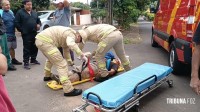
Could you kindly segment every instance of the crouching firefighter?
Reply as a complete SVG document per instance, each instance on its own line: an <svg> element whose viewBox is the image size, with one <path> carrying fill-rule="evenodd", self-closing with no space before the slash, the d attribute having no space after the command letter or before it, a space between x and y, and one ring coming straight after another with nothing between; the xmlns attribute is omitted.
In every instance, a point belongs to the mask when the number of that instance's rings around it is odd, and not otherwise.
<svg viewBox="0 0 200 112"><path fill-rule="evenodd" d="M59 77L59 79L62 85L63 85L64 95L65 96L76 96L81 94L83 90L79 89L75 89L72 85L70 79L69 81L68 72L68 66L67 61L71 61L71 58L69 49L72 49L77 55L81 57L81 59L87 62L87 58L81 51L76 43L80 43L82 41L81 40L80 36L77 36L75 31L72 29L67 27L61 26L52 26L54 27L50 27L37 34L36 39L36 45L38 48L44 55L47 59L46 64L45 62L44 75L45 73L44 81L47 81L52 80L51 77L52 74L51 69L53 65L56 67ZM58 47L62 47L64 52L64 57L66 58L65 60L58 49Z"/></svg>
<svg viewBox="0 0 200 112"><path fill-rule="evenodd" d="M96 77L95 80L101 82L108 79L109 78L108 71L106 68L106 64L104 60L104 57L107 52L113 47L117 55L121 61L124 68L127 71L131 69L129 60L126 58L125 53L123 41L123 37L122 33L118 30L114 26L106 24L99 24L97 25L96 25L85 27L78 31L80 36L82 37L82 41L91 41L97 43L98 45L97 50L96 48L95 53L93 53L95 57L99 71L100 77ZM84 43L80 44L79 45L79 46L81 49L82 50L84 46Z"/></svg>

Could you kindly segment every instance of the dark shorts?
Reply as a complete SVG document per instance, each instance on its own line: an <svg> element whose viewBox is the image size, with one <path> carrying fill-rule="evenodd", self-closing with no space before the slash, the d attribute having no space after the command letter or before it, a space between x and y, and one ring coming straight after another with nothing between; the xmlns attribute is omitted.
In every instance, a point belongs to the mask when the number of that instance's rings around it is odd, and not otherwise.
<svg viewBox="0 0 200 112"><path fill-rule="evenodd" d="M200 24L198 24L197 28L194 35L193 40L196 44L199 44L200 42Z"/></svg>
<svg viewBox="0 0 200 112"><path fill-rule="evenodd" d="M118 64L117 64L113 62L111 62L110 65L110 69L114 69L117 73L119 67Z"/></svg>
<svg viewBox="0 0 200 112"><path fill-rule="evenodd" d="M13 48L14 49L18 48L17 47L16 37L14 36L7 36L7 44L9 49Z"/></svg>

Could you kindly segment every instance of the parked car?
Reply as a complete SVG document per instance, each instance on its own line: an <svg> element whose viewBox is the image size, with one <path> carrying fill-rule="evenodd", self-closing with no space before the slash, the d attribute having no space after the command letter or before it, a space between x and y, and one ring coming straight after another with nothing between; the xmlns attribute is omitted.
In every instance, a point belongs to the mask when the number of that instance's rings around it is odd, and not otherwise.
<svg viewBox="0 0 200 112"><path fill-rule="evenodd" d="M39 31L37 32L40 32L45 29L49 27L54 25L54 21L53 18L55 11L53 10L48 10L44 11L39 11L37 12L42 24Z"/></svg>

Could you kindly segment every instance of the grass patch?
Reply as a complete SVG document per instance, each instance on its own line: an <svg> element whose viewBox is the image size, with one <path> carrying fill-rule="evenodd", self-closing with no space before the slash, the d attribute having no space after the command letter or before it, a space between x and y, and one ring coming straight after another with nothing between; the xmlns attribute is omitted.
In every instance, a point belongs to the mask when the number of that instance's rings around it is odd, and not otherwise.
<svg viewBox="0 0 200 112"><path fill-rule="evenodd" d="M141 42L142 42L142 38L138 37L136 38L132 38L124 37L124 41L123 39L125 45L126 44L137 44Z"/></svg>

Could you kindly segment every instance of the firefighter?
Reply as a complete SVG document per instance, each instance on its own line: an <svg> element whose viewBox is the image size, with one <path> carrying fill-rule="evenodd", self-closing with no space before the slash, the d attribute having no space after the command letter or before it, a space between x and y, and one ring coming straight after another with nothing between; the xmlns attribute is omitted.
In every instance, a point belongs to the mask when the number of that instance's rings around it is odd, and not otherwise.
<svg viewBox="0 0 200 112"><path fill-rule="evenodd" d="M90 41L94 42L98 44L98 46L94 54L96 62L97 60L97 65L99 69L99 74L101 74L100 77L94 79L97 81L101 82L108 79L109 78L108 71L106 68L106 64L104 60L104 57L107 52L113 47L117 55L121 61L126 71L130 70L131 69L130 65L130 61L126 58L123 41L123 36L121 32L118 29L111 25L105 24L98 24L96 25L85 27L78 31L79 32L79 36L83 37L82 38L83 43L79 44L80 49L83 49L85 40L86 41Z"/></svg>
<svg viewBox="0 0 200 112"><path fill-rule="evenodd" d="M45 74L44 81L47 81L52 80L51 77L52 74L51 71L52 66L55 65L58 72L59 78L60 81L63 86L64 94L64 96L74 96L79 95L83 92L82 91L81 89L75 89L72 85L69 79L68 74L68 67L67 61L71 61L71 58L69 50L71 49L76 52L76 54L82 58L82 60L87 61L87 57L81 51L76 43L77 43L81 42L81 38L75 34L77 32L70 28L62 26L52 26L54 27L50 27L37 34L36 39L36 45L41 52L46 56L47 60L45 64L44 73ZM67 60L64 59L58 49L58 47L62 47L64 52L64 56L66 59Z"/></svg>

